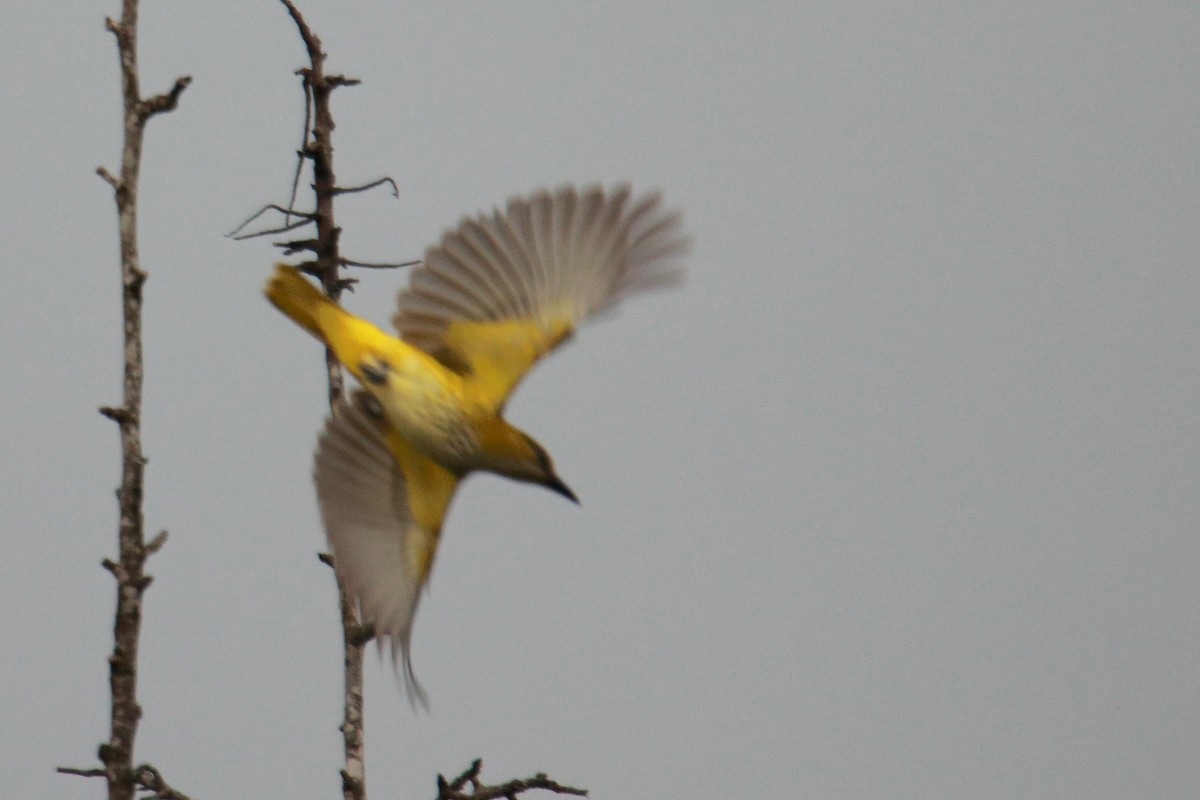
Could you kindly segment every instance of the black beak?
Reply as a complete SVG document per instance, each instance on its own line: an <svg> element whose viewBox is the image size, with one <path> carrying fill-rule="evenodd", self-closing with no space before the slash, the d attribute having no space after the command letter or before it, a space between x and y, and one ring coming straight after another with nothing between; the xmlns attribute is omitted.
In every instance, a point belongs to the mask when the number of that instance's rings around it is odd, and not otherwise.
<svg viewBox="0 0 1200 800"><path fill-rule="evenodd" d="M551 475L544 485L548 488L565 497L578 505L582 505L572 490L556 475Z"/></svg>

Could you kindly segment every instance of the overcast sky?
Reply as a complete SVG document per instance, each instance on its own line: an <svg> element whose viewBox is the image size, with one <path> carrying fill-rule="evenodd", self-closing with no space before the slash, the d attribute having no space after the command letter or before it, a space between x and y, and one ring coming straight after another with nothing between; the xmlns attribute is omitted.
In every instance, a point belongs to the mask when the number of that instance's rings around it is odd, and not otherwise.
<svg viewBox="0 0 1200 800"><path fill-rule="evenodd" d="M348 185L390 174L401 189L340 199L344 254L359 259L414 259L457 219L543 185L631 180L683 210L695 243L685 288L636 299L539 366L508 406L510 419L545 443L584 505L492 476L471 478L453 507L412 646L433 713L414 715L387 663L371 657L366 676L368 796L431 798L436 773L455 774L480 755L494 782L543 771L603 798L1193 798L1200 794L1200 480L1200 91L1200 7L1193 3L423 3L300 1L330 54L328 68L364 80L335 94L337 176ZM141 241L145 269L147 527L171 537L150 565L141 665L143 717L137 755L193 797L338 797L341 668L335 598L309 475L325 401L320 349L260 296L276 249L222 237L257 206L286 199L302 122L301 43L277 2L146 2L141 13L141 74L146 95L194 75L177 111L151 121L143 163ZM98 562L115 553L117 430L94 409L120 401L120 318L114 204L95 166L119 166L119 81L114 43L101 24L120 2L14 2L0 31L4 81L1 333L0 794L25 798L101 797L102 782L54 775L55 765L90 766L107 731L107 669L114 585ZM348 307L385 324L404 274L364 272Z"/></svg>

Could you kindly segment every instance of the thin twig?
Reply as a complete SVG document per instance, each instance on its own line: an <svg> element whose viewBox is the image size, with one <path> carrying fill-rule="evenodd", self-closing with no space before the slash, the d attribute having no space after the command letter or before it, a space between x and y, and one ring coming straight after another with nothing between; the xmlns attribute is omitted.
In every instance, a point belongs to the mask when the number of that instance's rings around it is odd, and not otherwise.
<svg viewBox="0 0 1200 800"><path fill-rule="evenodd" d="M304 122L302 130L302 139L300 148L297 152L297 158L289 198L288 209L295 207L301 177L305 161L304 156L304 150L307 145L309 132L312 120L312 100L310 92L304 91Z"/></svg>
<svg viewBox="0 0 1200 800"><path fill-rule="evenodd" d="M294 222L288 223L279 227L261 230L250 233L237 235L231 234L227 237L237 241L243 241L256 238L284 233L302 228L313 223L313 219L299 219Z"/></svg>
<svg viewBox="0 0 1200 800"><path fill-rule="evenodd" d="M134 771L134 784L138 790L150 792L140 800L192 800L189 796L171 787L162 777L160 772L154 767L148 764L141 764ZM55 771L61 774L73 775L85 777L105 777L106 770L96 768L82 769L63 767L58 767Z"/></svg>
<svg viewBox="0 0 1200 800"><path fill-rule="evenodd" d="M115 192L119 187L119 182L105 167L101 166L96 168L96 174L106 181Z"/></svg>
<svg viewBox="0 0 1200 800"><path fill-rule="evenodd" d="M286 255L290 255L304 251L312 251L317 244L318 239L307 239L303 240L295 240L284 242L275 242L272 246L282 249ZM309 261L302 265L297 265L302 271L320 278L323 267L318 261Z"/></svg>
<svg viewBox="0 0 1200 800"><path fill-rule="evenodd" d="M350 267L372 269L395 269L416 266L422 263L420 260L393 263L385 262L364 262L347 259L340 259L339 262L343 267Z"/></svg>
<svg viewBox="0 0 1200 800"><path fill-rule="evenodd" d="M383 184L390 184L392 191L394 197L398 198L399 194L397 185L391 177L385 176L369 183L353 187L340 187L335 190L335 194L348 194L368 191Z"/></svg>
<svg viewBox="0 0 1200 800"><path fill-rule="evenodd" d="M339 266L355 266L378 269L398 269L399 263L369 262L341 258L338 247L341 230L333 222L333 199L340 195L367 191L382 185L390 186L393 196L399 198L398 186L393 178L386 176L361 185L342 187L337 184L333 168L332 132L335 128L330 101L333 90L339 87L360 85L358 79L339 74L326 74L323 69L326 58L320 39L308 24L292 0L280 0L297 26L309 57L309 66L296 70L302 81L305 99L303 136L287 209L280 212L286 216L283 226L242 236L241 232L255 216L243 223L230 236L240 240L264 235L283 233L300 228L303 224L291 224L290 216L294 213L316 223L316 238L277 243L288 255L304 251L314 253L317 269L310 271L321 283L328 296L336 300L345 285L337 276ZM312 164L312 186L316 199L315 209L310 212L294 212L299 184L305 160ZM330 397L331 403L341 395L342 377L331 356L327 353L327 370L331 386Z"/></svg>
<svg viewBox="0 0 1200 800"><path fill-rule="evenodd" d="M136 768L137 781L139 788L152 793L141 800L191 800L189 796L171 787L162 777L157 769L147 764L142 764Z"/></svg>
<svg viewBox="0 0 1200 800"><path fill-rule="evenodd" d="M190 84L192 80L191 76L180 76L169 91L143 100L139 105L139 114L143 121L156 114L170 111L176 108L180 95Z"/></svg>
<svg viewBox="0 0 1200 800"><path fill-rule="evenodd" d="M162 529L156 537L148 543L145 549L147 555L151 555L159 551L166 542L168 537L168 532Z"/></svg>
<svg viewBox="0 0 1200 800"><path fill-rule="evenodd" d="M300 212L291 207L285 208L277 204L268 203L248 217L234 229L225 235L226 237L239 241L275 232L290 230L315 220L315 214L307 212ZM270 210L284 215L286 227L273 231L261 231L246 235L238 235L249 225ZM301 221L293 225L289 221L291 216L301 217Z"/></svg>

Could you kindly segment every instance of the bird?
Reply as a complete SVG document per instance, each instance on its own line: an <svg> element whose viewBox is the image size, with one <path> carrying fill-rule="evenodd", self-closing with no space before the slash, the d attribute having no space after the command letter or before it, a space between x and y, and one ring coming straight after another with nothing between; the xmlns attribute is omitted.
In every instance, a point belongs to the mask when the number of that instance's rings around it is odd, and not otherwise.
<svg viewBox="0 0 1200 800"><path fill-rule="evenodd" d="M428 708L427 694L414 675L411 650L412 627L422 589L428 582L446 514L462 479L480 470L543 486L578 504L578 497L558 475L546 448L504 418L505 403L531 366L570 338L580 323L612 309L631 294L680 284L690 244L679 212L665 209L658 192L637 195L625 184L610 188L565 186L510 198L504 207L464 218L427 251L397 299L393 335L351 313L323 293L294 266L278 264L264 291L271 304L326 346L360 385L347 398L336 401L318 437L313 472L320 515L339 581L383 648L386 639L411 703Z"/></svg>

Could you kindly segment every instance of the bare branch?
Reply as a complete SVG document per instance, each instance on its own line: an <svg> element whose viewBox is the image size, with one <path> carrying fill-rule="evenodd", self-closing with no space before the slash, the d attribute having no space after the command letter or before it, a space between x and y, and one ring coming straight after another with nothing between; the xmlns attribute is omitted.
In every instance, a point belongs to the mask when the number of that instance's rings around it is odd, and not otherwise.
<svg viewBox="0 0 1200 800"><path fill-rule="evenodd" d="M359 621L356 605L338 581L339 612L343 631L344 696L344 717L339 729L343 735L344 753L344 767L340 770L344 800L365 800L364 710L363 699L363 665L365 645L370 640L372 629Z"/></svg>
<svg viewBox="0 0 1200 800"><path fill-rule="evenodd" d="M112 187L114 191L119 191L120 187L120 183L105 167L101 166L96 168L96 173Z"/></svg>
<svg viewBox="0 0 1200 800"><path fill-rule="evenodd" d="M277 204L268 203L248 217L234 229L225 236L238 241L295 229L315 221L315 213L297 211L291 207L285 208ZM273 211L284 215L285 223L284 227L241 235L241 231L268 211ZM300 218L297 222L291 223L289 219L294 216Z"/></svg>
<svg viewBox="0 0 1200 800"><path fill-rule="evenodd" d="M191 76L180 76L169 91L143 100L139 105L139 115L144 120L156 114L174 110L182 93L190 84L192 80Z"/></svg>
<svg viewBox="0 0 1200 800"><path fill-rule="evenodd" d="M345 194L356 193L370 190L383 184L390 184L392 191L394 197L399 198L398 188L394 180L390 176L385 176L369 183L353 187L340 187L334 190L336 195Z"/></svg>
<svg viewBox="0 0 1200 800"><path fill-rule="evenodd" d="M182 793L170 786L162 777L157 769L147 764L141 764L136 769L136 778L139 788L152 793L141 800L191 800L188 795Z"/></svg>
<svg viewBox="0 0 1200 800"><path fill-rule="evenodd" d="M544 790L559 794L577 796L588 796L587 790L563 785L551 780L543 773L539 773L532 778L520 780L512 780L505 783L491 786L482 783L479 778L482 765L482 759L476 759L469 768L451 782L447 782L440 774L437 779L438 793L437 800L494 800L498 798L507 798L513 800L519 794L532 790ZM463 791L469 783L472 787L470 792Z"/></svg>
<svg viewBox="0 0 1200 800"><path fill-rule="evenodd" d="M346 286L338 273L342 260L339 250L340 229L334 222L334 198L337 193L337 183L333 166L332 134L335 126L331 109L331 93L337 86L355 85L357 81L340 76L326 76L324 72L325 55L320 41L291 0L281 0L296 25L309 56L309 68L300 70L305 96L305 131L288 208L294 207L302 163L306 159L311 162L315 203L311 218L316 228L316 239L291 241L282 246L288 254L309 250L316 258L305 266L306 271L317 276L328 296L336 300ZM368 637L358 619L357 609L338 581L339 607L343 631L344 673L344 713L340 729L343 735L344 766L341 771L344 800L365 800L365 771L363 729L363 650ZM331 352L326 350L326 370L329 402L331 406L343 395L343 376L339 365Z"/></svg>
<svg viewBox="0 0 1200 800"><path fill-rule="evenodd" d="M125 407L115 407L103 406L98 410L101 414L119 424L126 424L131 418L131 413L129 409Z"/></svg>
<svg viewBox="0 0 1200 800"><path fill-rule="evenodd" d="M166 542L168 537L168 533L166 530L162 530L145 548L145 552L147 556L156 553Z"/></svg>
<svg viewBox="0 0 1200 800"><path fill-rule="evenodd" d="M320 268L312 273L320 280L327 295L336 300L343 285L336 274L339 266L355 264L370 268L396 268L394 264L371 264L367 262L353 262L340 258L337 240L340 230L333 222L333 199L338 195L366 191L384 184L390 185L394 197L399 197L398 187L392 178L384 177L360 186L338 187L333 169L332 133L335 127L330 105L332 91L338 87L360 85L358 79L339 74L326 74L323 69L326 58L320 39L308 24L292 0L281 0L297 27L309 57L309 66L297 69L304 91L304 117L303 134L286 210L275 204L266 205L227 235L235 241L284 233L303 227L310 221L315 223L317 230L316 238L276 243L289 255L304 251L311 252ZM313 212L294 212L305 161L312 164L312 187L317 200ZM267 210L275 210L284 215L284 225L247 234L241 232ZM335 372L331 356L327 361L330 381L338 386L338 392L330 392L331 401L341 392L341 371ZM303 221L292 223L292 214Z"/></svg>
<svg viewBox="0 0 1200 800"><path fill-rule="evenodd" d="M281 0L298 29L307 49L310 61L314 69L320 69L325 57L321 49L320 41L308 26L300 12L290 0Z"/></svg>
<svg viewBox="0 0 1200 800"><path fill-rule="evenodd" d="M371 269L396 269L416 266L422 263L420 260L393 263L385 262L363 262L346 259L340 259L339 262L343 267L351 267Z"/></svg>
<svg viewBox="0 0 1200 800"><path fill-rule="evenodd" d="M149 545L145 545L143 513L144 470L147 460L141 450L140 422L143 375L141 323L142 315L142 290L147 274L139 264L137 233L138 186L145 126L152 116L173 110L192 79L186 75L177 79L170 91L146 99L140 98L137 58L138 0L123 0L120 22L107 18L104 26L116 38L122 86L124 140L119 179L102 166L95 172L113 188L118 215L123 321L123 397L120 406L103 406L99 412L119 425L122 457L121 479L117 494L119 510L118 560L105 559L102 564L117 580L113 649L109 659L111 708L109 740L98 748L103 769L75 770L64 768L59 772L106 778L109 800L132 800L137 787L147 788L165 800L183 800L183 796L165 786L156 770L133 767L134 744L142 711L137 699L137 672L143 594L153 579L143 571L147 557L165 543L166 533L160 533ZM145 777L154 776L160 786L146 786Z"/></svg>
<svg viewBox="0 0 1200 800"><path fill-rule="evenodd" d="M273 246L283 249L285 254L290 255L306 250L311 251L317 247L318 239L306 239L304 240L294 240L286 242L276 242ZM302 270L309 274L320 276L320 269L314 266L320 262L305 262L310 265L309 268Z"/></svg>
<svg viewBox="0 0 1200 800"><path fill-rule="evenodd" d="M284 233L302 228L312 223L312 220L303 219L275 228L262 230L249 233L236 235L232 234L227 234L228 238L231 238L236 241L243 241L275 234Z"/></svg>
<svg viewBox="0 0 1200 800"><path fill-rule="evenodd" d="M142 764L135 769L134 782L138 789L149 793L140 800L192 800L188 796L169 786L156 768L147 764ZM85 777L105 777L106 771L102 769L81 769L65 767L58 767L55 771L61 774L73 775Z"/></svg>
<svg viewBox="0 0 1200 800"><path fill-rule="evenodd" d="M306 90L304 94L304 121L302 129L302 140L299 149L296 154L297 158L289 198L288 209L294 208L299 188L300 179L305 161L304 149L306 148L312 120L312 100L311 93Z"/></svg>

